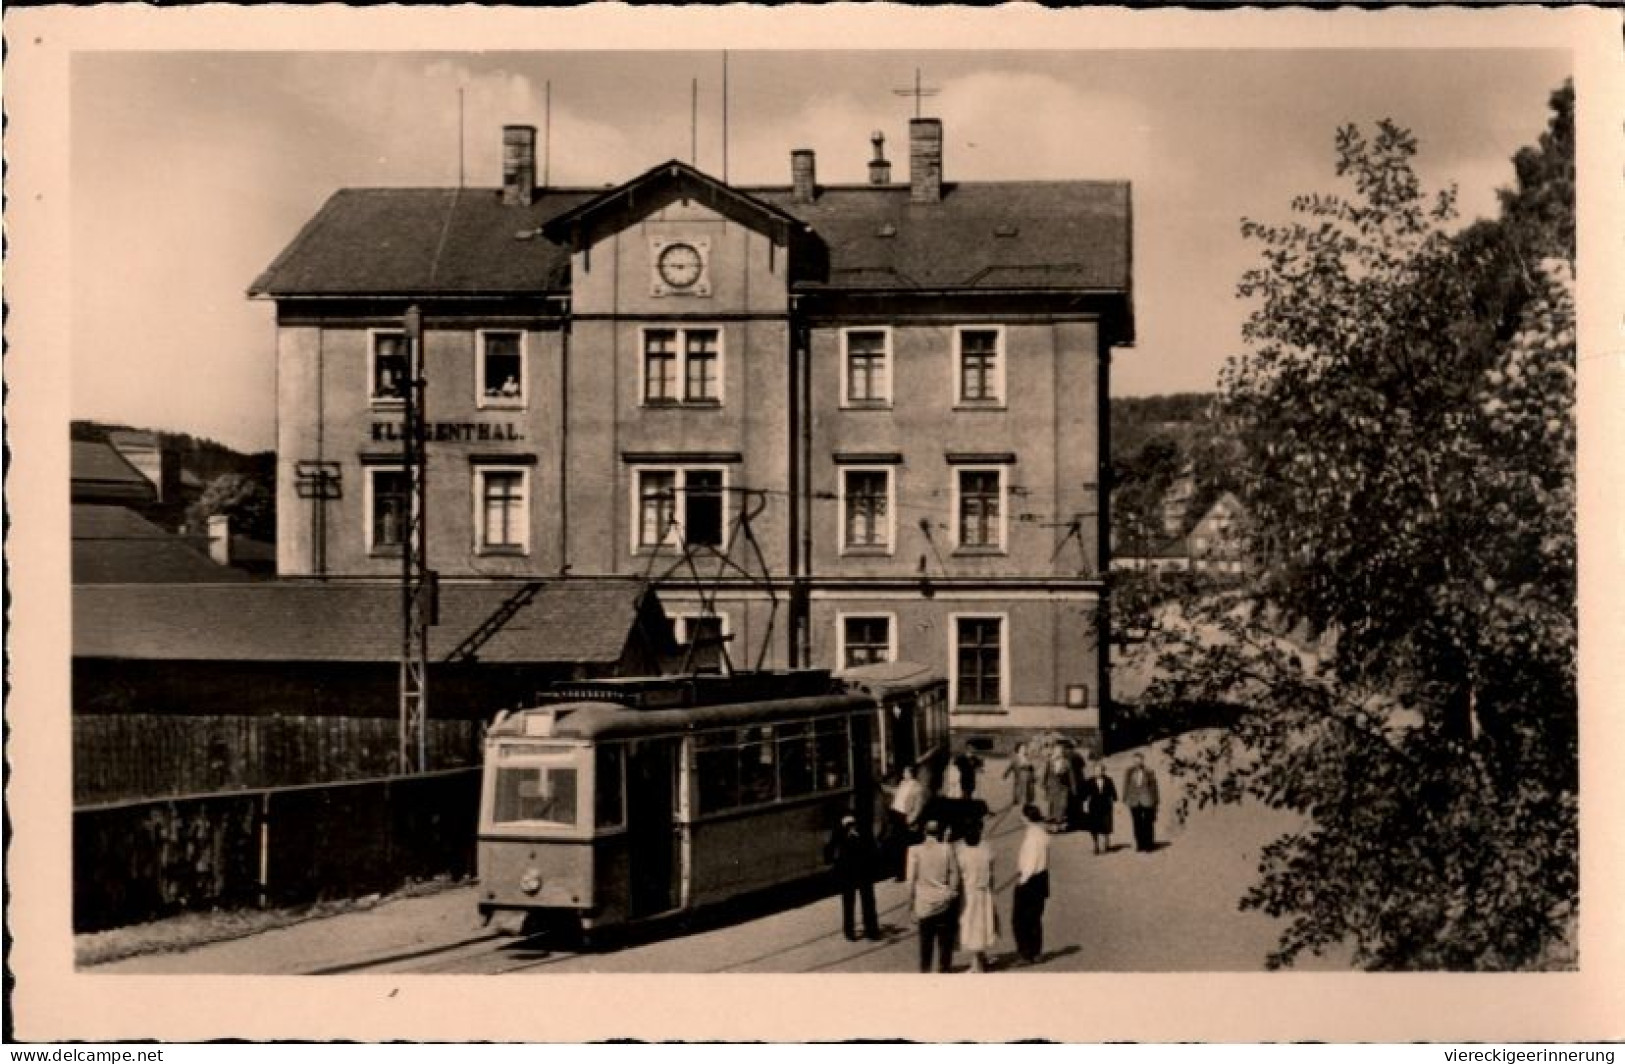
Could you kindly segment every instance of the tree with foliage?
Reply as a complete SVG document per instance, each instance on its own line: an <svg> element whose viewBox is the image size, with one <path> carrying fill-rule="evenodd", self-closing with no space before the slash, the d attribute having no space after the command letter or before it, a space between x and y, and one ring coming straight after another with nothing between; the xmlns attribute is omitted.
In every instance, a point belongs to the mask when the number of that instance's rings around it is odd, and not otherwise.
<svg viewBox="0 0 1625 1064"><path fill-rule="evenodd" d="M1261 261L1238 287L1256 306L1243 332L1250 349L1225 368L1220 415L1235 432L1237 486L1252 516L1251 539L1263 565L1256 586L1184 601L1180 621L1159 630L1160 678L1147 697L1154 706L1231 705L1233 726L1175 740L1172 769L1185 783L1186 805L1257 799L1304 813L1304 827L1269 844L1243 906L1288 919L1271 967L1335 945L1351 946L1356 964L1377 969L1516 969L1551 963L1577 914L1577 741L1572 206L1561 184L1564 121L1572 122L1572 92L1554 95L1552 126L1540 147L1518 154L1519 191L1505 195L1501 220L1452 235L1453 192L1425 197L1412 165L1415 138L1387 121L1369 135L1349 126L1337 132L1337 171L1353 194L1298 196L1291 224L1243 223L1243 234L1261 245Z"/></svg>
<svg viewBox="0 0 1625 1064"><path fill-rule="evenodd" d="M259 480L236 473L224 473L210 481L203 493L187 510L187 523L192 529L200 531L206 528L209 517L217 515L230 517L232 532L268 542L275 540L275 501L273 492Z"/></svg>

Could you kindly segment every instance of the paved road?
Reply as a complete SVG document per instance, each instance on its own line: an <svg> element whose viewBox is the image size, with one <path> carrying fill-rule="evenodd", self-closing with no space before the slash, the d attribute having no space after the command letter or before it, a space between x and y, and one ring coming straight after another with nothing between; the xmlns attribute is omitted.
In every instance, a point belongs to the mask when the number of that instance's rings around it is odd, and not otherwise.
<svg viewBox="0 0 1625 1064"><path fill-rule="evenodd" d="M475 887L460 888L180 953L137 958L94 968L98 972L291 974L323 972L526 973L589 972L911 972L917 967L917 942L908 918L904 885L886 881L876 887L886 937L880 942L848 943L840 933L839 900L830 896L722 926L662 935L605 952L582 954L549 951L541 940L496 935L481 927L475 913ZM1046 917L1046 957L1030 971L1104 972L1258 971L1279 930L1275 920L1238 910L1236 902L1252 878L1261 846L1297 822L1292 816L1253 805L1198 812L1180 826L1164 808L1157 832L1164 845L1155 854L1137 854L1130 845L1126 811L1119 809L1115 852L1095 857L1088 834L1074 833L1051 840L1052 895ZM992 823L1001 925L1007 930L994 955L995 970L1008 965L1014 949L1007 932L1011 881L1020 828L1016 811L1002 808L1008 792L990 770L996 819ZM1347 957L1310 958L1309 969L1345 970ZM1114 777L1120 775L1123 757L1110 759Z"/></svg>

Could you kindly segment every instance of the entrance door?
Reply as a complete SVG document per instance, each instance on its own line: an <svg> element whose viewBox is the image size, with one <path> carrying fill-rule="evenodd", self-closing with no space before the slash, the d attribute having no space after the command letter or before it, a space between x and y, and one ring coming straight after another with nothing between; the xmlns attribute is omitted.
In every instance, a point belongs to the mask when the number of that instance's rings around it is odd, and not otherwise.
<svg viewBox="0 0 1625 1064"><path fill-rule="evenodd" d="M631 916L635 918L671 911L677 905L674 819L677 741L663 739L634 744L628 752L628 828Z"/></svg>

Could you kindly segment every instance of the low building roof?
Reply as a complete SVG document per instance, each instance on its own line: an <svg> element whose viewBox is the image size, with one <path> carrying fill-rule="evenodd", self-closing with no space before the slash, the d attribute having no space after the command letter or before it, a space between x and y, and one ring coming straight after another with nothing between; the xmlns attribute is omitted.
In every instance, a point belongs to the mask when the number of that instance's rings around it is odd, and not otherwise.
<svg viewBox="0 0 1625 1064"><path fill-rule="evenodd" d="M156 486L110 444L102 441L72 441L70 453L71 497L76 500L151 502L156 499Z"/></svg>
<svg viewBox="0 0 1625 1064"><path fill-rule="evenodd" d="M248 582L213 586L139 585L82 586L74 588L74 657L159 660L383 662L398 661L401 649L401 590L391 583L334 583L295 581ZM500 664L616 662L622 658L643 609L659 604L641 581L628 578L563 578L535 582L537 591L476 652L478 662ZM439 624L430 629L429 661L443 661L526 587L524 582L440 585Z"/></svg>
<svg viewBox="0 0 1625 1064"><path fill-rule="evenodd" d="M74 504L71 508L72 556L72 579L75 584L174 584L189 585L239 582L248 579L247 573L217 564L190 539L169 533L126 507L112 505Z"/></svg>

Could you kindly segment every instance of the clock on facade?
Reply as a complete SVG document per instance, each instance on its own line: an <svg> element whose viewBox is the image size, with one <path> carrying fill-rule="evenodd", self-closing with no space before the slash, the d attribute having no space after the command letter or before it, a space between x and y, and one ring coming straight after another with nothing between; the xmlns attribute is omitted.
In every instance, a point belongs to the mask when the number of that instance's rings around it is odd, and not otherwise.
<svg viewBox="0 0 1625 1064"><path fill-rule="evenodd" d="M710 295L710 286L708 274L708 241L658 240L652 243L654 274L652 281L652 290L654 295Z"/></svg>

